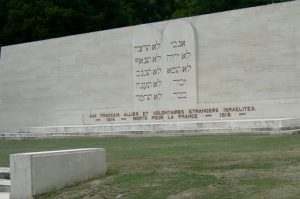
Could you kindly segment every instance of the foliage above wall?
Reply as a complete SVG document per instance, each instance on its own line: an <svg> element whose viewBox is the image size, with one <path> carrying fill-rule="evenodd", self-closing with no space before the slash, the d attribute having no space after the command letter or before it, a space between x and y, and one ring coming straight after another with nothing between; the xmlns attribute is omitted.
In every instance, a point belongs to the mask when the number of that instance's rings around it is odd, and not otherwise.
<svg viewBox="0 0 300 199"><path fill-rule="evenodd" d="M0 46L64 36L75 34L133 25L177 18L223 11L261 5L280 2L291 1L289 0L163 0L71 0L11 0L0 0Z"/></svg>

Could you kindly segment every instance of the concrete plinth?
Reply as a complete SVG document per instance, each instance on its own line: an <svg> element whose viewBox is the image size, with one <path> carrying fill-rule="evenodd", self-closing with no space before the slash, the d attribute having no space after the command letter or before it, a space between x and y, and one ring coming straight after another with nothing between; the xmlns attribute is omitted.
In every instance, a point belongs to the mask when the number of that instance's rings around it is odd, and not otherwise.
<svg viewBox="0 0 300 199"><path fill-rule="evenodd" d="M87 180L105 174L106 168L105 150L101 148L91 148L87 149L66 150L58 151L39 152L31 153L14 154L10 156L11 174L11 199L29 199L36 195L55 190L63 187L69 184Z"/></svg>

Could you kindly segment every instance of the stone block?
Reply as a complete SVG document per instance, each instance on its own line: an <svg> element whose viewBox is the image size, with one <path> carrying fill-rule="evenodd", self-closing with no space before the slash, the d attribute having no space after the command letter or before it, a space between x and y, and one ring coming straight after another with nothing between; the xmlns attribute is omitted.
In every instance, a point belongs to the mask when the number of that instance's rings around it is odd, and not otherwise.
<svg viewBox="0 0 300 199"><path fill-rule="evenodd" d="M10 156L11 176L11 199L29 199L36 195L62 188L67 185L97 177L106 173L106 165L105 150L101 148L89 148L85 149L79 149L55 151L51 151L27 153L13 154Z"/></svg>

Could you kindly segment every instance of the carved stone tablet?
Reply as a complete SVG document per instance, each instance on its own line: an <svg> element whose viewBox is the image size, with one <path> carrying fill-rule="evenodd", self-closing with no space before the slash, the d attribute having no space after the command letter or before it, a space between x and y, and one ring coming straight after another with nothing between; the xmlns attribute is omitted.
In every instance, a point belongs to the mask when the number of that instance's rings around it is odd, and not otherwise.
<svg viewBox="0 0 300 199"><path fill-rule="evenodd" d="M151 25L146 25L135 30L133 42L133 54L135 102L135 106L140 109L151 108L163 108L176 106L177 107L194 107L197 103L196 58L196 41L193 27L188 23L184 21L178 21L169 23L162 35L162 33Z"/></svg>
<svg viewBox="0 0 300 199"><path fill-rule="evenodd" d="M133 57L134 87L135 93L134 100L136 108L152 108L161 106L161 102L163 98L162 88L163 84L162 79L163 72L162 71L162 36L161 32L151 25L145 25L135 30L133 41Z"/></svg>
<svg viewBox="0 0 300 199"><path fill-rule="evenodd" d="M166 106L170 105L171 106L175 105L180 107L184 106L191 107L197 105L197 89L196 58L197 54L196 47L196 40L194 30L192 26L188 23L184 21L177 21L169 23L166 28L163 35L163 56L164 78L165 87L168 88L164 91L165 93L165 99L167 102Z"/></svg>

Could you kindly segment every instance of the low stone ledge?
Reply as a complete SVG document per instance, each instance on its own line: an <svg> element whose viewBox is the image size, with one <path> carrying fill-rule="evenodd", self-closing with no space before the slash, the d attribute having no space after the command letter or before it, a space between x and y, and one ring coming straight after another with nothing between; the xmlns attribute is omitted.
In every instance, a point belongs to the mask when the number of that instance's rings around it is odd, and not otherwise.
<svg viewBox="0 0 300 199"><path fill-rule="evenodd" d="M276 118L274 119L264 119L242 120L205 121L184 122L164 123L126 124L121 124L89 125L57 127L54 126L50 127L36 127L20 128L14 132L6 133L0 133L0 139L12 139L53 138L76 137L86 137L91 136L96 137L119 136L157 136L190 135L213 134L233 133L252 134L262 133L263 134L272 134L276 133L281 134L285 133L290 134L300 132L300 118Z"/></svg>
<svg viewBox="0 0 300 199"><path fill-rule="evenodd" d="M11 177L11 190L10 199L31 199L33 196L59 189L67 185L97 177L106 173L106 165L105 150L102 148L89 148L85 149L80 149L53 151L14 154L10 155Z"/></svg>

